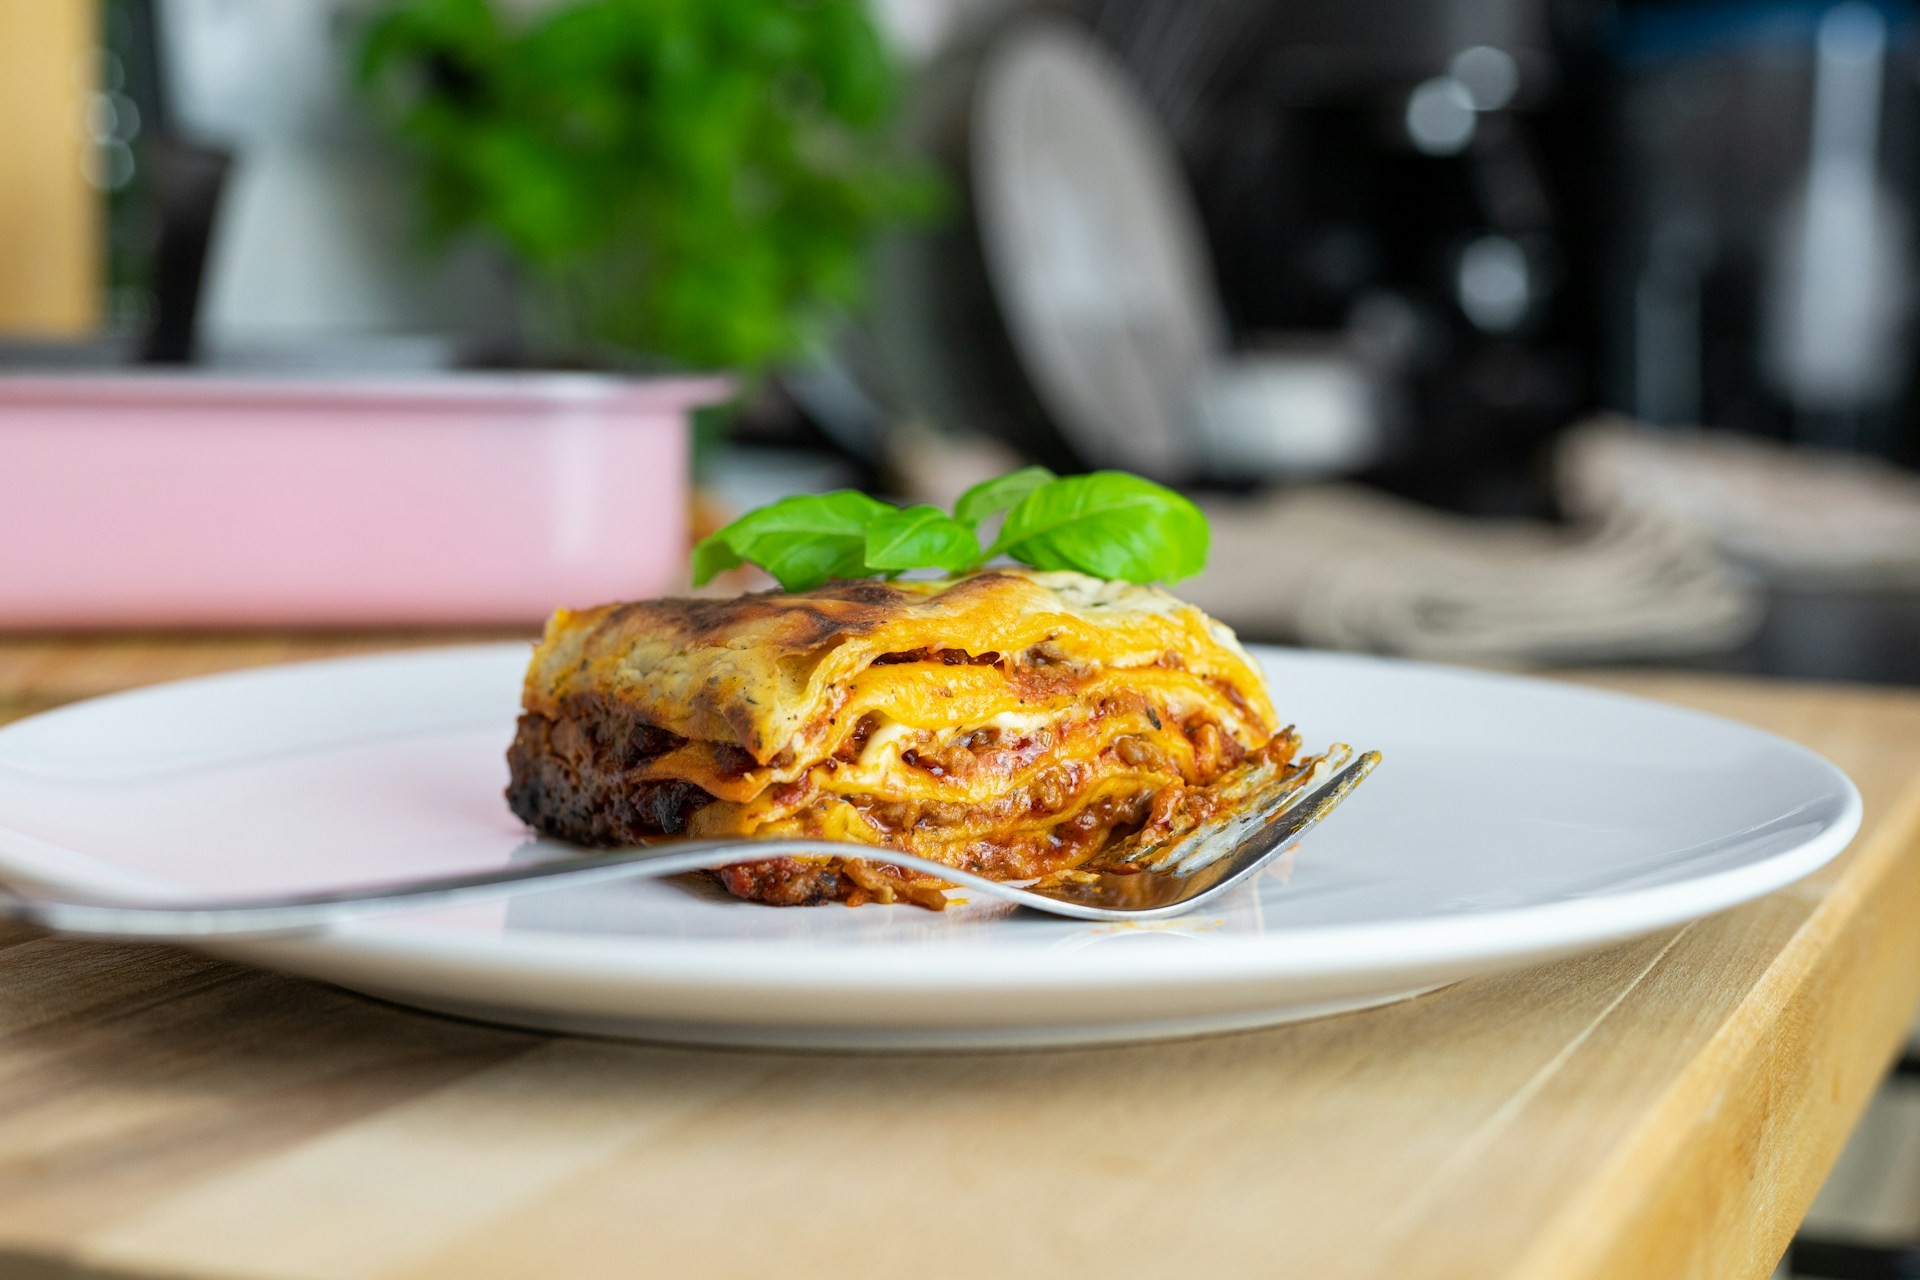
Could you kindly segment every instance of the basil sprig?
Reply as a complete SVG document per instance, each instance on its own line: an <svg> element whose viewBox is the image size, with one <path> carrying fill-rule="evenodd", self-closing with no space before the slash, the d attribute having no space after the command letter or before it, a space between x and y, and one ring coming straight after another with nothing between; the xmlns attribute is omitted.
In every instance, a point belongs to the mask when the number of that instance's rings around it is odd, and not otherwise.
<svg viewBox="0 0 1920 1280"><path fill-rule="evenodd" d="M768 571L789 590L804 590L833 578L863 577L872 572L866 561L867 531L878 522L897 513L897 508L857 491L846 490L820 495L797 495L751 511L696 544L693 553L694 585L701 585L720 572L751 562Z"/></svg>
<svg viewBox="0 0 1920 1280"><path fill-rule="evenodd" d="M995 515L1002 514L1020 503L1034 491L1058 482L1058 478L1047 468L1035 465L1023 468L977 484L962 494L955 504L954 518L971 530L977 531L979 524Z"/></svg>
<svg viewBox="0 0 1920 1280"><path fill-rule="evenodd" d="M865 531L865 563L868 571L896 572L919 568L938 568L953 573L965 572L978 564L982 556L975 531L932 505L924 504L880 515Z"/></svg>
<svg viewBox="0 0 1920 1280"><path fill-rule="evenodd" d="M988 556L1002 554L1039 569L1070 569L1101 578L1132 581L1179 580L1203 570L1209 547L1209 527L1203 514L1192 502L1160 486L1127 473L1110 471L1053 480L1031 491L1010 509Z"/></svg>
<svg viewBox="0 0 1920 1280"><path fill-rule="evenodd" d="M702 540L693 551L694 585L702 585L721 572L751 562L766 570L788 591L805 591L832 579L896 574L911 569L936 569L952 574L967 573L1000 556L1037 568L1074 570L1101 578L1139 582L1180 579L1200 572L1206 561L1210 533L1204 516L1193 503L1175 492L1131 474L1111 470L1062 478L1041 467L1028 467L979 484L962 494L950 515L926 503L901 509L852 490L787 498L750 512ZM979 538L980 524L1005 513L994 542L983 550Z"/></svg>

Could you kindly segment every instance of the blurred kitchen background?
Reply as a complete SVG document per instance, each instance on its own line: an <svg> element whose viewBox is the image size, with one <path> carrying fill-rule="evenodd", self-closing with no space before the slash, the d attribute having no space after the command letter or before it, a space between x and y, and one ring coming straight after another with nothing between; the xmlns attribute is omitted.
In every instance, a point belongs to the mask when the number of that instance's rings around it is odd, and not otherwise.
<svg viewBox="0 0 1920 1280"><path fill-rule="evenodd" d="M941 499L1019 462L1133 469L1191 490L1214 520L1214 563L1181 591L1256 639L1498 664L1643 663L1920 685L1920 242L1920 41L1908 2L1767 0L671 0L0 0L0 631L419 626L529 630L552 605L683 589L689 541L747 507L793 492L857 485L896 499ZM1790 1260L1796 1275L1914 1275L1920 1250L1920 1057L1903 1064L1829 1184Z"/></svg>
<svg viewBox="0 0 1920 1280"><path fill-rule="evenodd" d="M0 0L0 627L530 622L536 598L674 589L684 546L606 515L624 504L669 512L690 537L748 505L847 484L899 498L946 498L987 473L1038 460L1060 470L1126 467L1190 489L1217 532L1203 578L1181 586L1249 638L1512 665L1635 662L1920 684L1920 58L1909 4L1772 0ZM301 458L237 452L193 434L224 413L255 443L294 419L337 435L384 419L395 386L491 424L433 437L433 464L315 461L312 474L385 475L396 497L329 518ZM489 600L486 533L456 523L513 506L558 556L613 550L600 578L530 568L527 593ZM422 613L432 577L355 599L357 569L405 559L406 520L438 529L440 562L470 558L468 593ZM698 403L689 462L677 451L598 453L595 434ZM494 494L468 463L507 431L533 451L505 465L552 510ZM283 603L246 609L248 568L219 557L252 542ZM630 405L619 390L679 378L680 400ZM300 565L330 555L327 582L304 594ZM143 591L115 585L121 548L162 548L121 566ZM230 571L223 594L195 596L196 575Z"/></svg>

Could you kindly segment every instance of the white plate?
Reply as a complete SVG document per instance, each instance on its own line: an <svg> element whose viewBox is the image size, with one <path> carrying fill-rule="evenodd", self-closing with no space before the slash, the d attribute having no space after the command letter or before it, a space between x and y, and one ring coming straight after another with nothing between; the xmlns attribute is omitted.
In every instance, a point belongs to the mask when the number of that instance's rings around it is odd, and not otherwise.
<svg viewBox="0 0 1920 1280"><path fill-rule="evenodd" d="M1723 909L1781 887L1832 859L1858 829L1860 798L1845 775L1805 749L1736 723L1632 698L1539 681L1366 658L1260 649L1281 707L1315 747L1335 738L1383 751L1386 762L1323 827L1224 908L1153 926L1096 926L969 905L940 915L909 906L773 908L733 901L698 880L542 892L504 903L373 919L322 934L222 943L220 953L432 1009L548 1028L714 1043L849 1048L1032 1046L1171 1036L1257 1026L1385 1002L1471 976L1590 949ZM68 890L223 893L316 888L499 864L546 852L507 811L501 793L526 647L502 645L306 664L183 682L74 705L0 730L0 871Z"/></svg>

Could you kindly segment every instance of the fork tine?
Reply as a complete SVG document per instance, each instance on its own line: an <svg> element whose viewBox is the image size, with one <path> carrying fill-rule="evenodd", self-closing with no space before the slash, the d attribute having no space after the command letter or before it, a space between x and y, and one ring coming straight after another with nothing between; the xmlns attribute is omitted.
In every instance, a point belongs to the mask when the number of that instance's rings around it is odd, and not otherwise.
<svg viewBox="0 0 1920 1280"><path fill-rule="evenodd" d="M1267 810L1248 804L1242 820L1208 824L1201 838L1224 847L1187 873L1136 866L1101 871L1097 865L1080 869L1091 875L1010 891L1001 885L988 893L1056 914L1096 920L1147 920L1189 912L1237 888L1281 855L1341 803L1380 762L1380 753L1368 750L1298 801Z"/></svg>
<svg viewBox="0 0 1920 1280"><path fill-rule="evenodd" d="M1128 852L1121 860L1151 871L1185 875L1201 869L1237 849L1243 832L1275 820L1350 761L1353 749L1345 743L1336 743L1304 769L1287 776L1278 776L1259 786L1225 816L1211 820L1160 843Z"/></svg>

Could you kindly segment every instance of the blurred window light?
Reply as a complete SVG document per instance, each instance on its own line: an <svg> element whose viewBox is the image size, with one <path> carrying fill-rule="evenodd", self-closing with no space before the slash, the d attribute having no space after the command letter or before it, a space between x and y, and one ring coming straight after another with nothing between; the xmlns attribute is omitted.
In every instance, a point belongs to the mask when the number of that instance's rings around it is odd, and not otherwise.
<svg viewBox="0 0 1920 1280"><path fill-rule="evenodd" d="M1521 246L1505 236L1485 236L1467 245L1460 258L1456 285L1459 305L1469 321L1484 332L1497 333L1512 331L1525 318L1530 303L1531 285L1527 256Z"/></svg>
<svg viewBox="0 0 1920 1280"><path fill-rule="evenodd" d="M1432 156L1456 155L1471 142L1476 127L1475 106L1468 89L1452 76L1440 76L1423 82L1414 89L1408 99L1405 112L1405 127L1412 143L1421 153Z"/></svg>
<svg viewBox="0 0 1920 1280"><path fill-rule="evenodd" d="M132 150L125 141L110 139L87 151L82 160L83 171L88 182L97 189L113 191L123 188L132 180L135 170L135 160Z"/></svg>
<svg viewBox="0 0 1920 1280"><path fill-rule="evenodd" d="M1376 366L1388 369L1408 367L1431 345L1427 323L1415 302L1399 293L1385 289L1367 289L1357 297L1348 311L1346 322L1349 338L1361 356Z"/></svg>
<svg viewBox="0 0 1920 1280"><path fill-rule="evenodd" d="M118 115L112 95L105 93L94 93L88 98L85 110L85 125L88 136L96 142L104 142L117 134Z"/></svg>
<svg viewBox="0 0 1920 1280"><path fill-rule="evenodd" d="M98 90L115 94L125 87L125 67L120 57L110 49L97 48L79 60L74 69L74 81L77 87L90 91Z"/></svg>
<svg viewBox="0 0 1920 1280"><path fill-rule="evenodd" d="M1836 59L1853 69L1861 69L1880 60L1886 44L1886 20L1874 6L1859 0L1847 0L1828 11L1817 27L1816 40L1820 57Z"/></svg>
<svg viewBox="0 0 1920 1280"><path fill-rule="evenodd" d="M124 94L116 92L110 95L114 118L113 134L122 140L130 142L139 136L142 125L141 114L135 101Z"/></svg>
<svg viewBox="0 0 1920 1280"><path fill-rule="evenodd" d="M1487 112L1499 110L1510 103L1519 86L1519 70L1514 58L1502 49L1482 45L1468 48L1457 54L1450 63L1449 75L1463 87L1476 111Z"/></svg>

